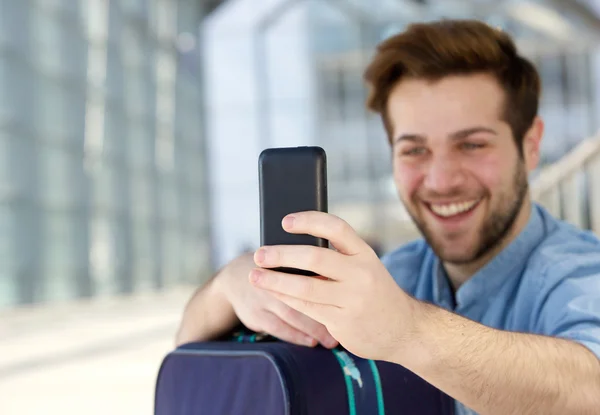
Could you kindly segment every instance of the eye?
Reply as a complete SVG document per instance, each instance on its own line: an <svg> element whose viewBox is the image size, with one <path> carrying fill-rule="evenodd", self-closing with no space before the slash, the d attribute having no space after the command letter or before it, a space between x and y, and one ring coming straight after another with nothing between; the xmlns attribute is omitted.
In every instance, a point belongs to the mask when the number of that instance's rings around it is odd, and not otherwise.
<svg viewBox="0 0 600 415"><path fill-rule="evenodd" d="M474 150L479 149L484 147L486 145L482 144L469 142L465 142L460 144L460 148L464 150Z"/></svg>
<svg viewBox="0 0 600 415"><path fill-rule="evenodd" d="M422 147L413 147L402 151L401 154L404 156L415 156L422 155L426 153L426 148Z"/></svg>

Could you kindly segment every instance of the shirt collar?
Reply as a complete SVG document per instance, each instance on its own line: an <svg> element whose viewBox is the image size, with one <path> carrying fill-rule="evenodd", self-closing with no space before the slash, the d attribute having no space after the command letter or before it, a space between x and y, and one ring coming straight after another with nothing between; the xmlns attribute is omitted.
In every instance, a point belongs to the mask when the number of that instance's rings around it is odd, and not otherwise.
<svg viewBox="0 0 600 415"><path fill-rule="evenodd" d="M461 286L456 293L456 308L463 310L470 308L477 304L486 303L502 285L520 278L521 272L531 253L544 237L544 223L540 209L536 204L532 203L531 213L526 226L512 242ZM436 280L434 286L435 300L446 298L450 292L449 282L439 260L434 262L434 276Z"/></svg>
<svg viewBox="0 0 600 415"><path fill-rule="evenodd" d="M437 256L435 255L433 265L433 274L434 280L433 287L433 295L434 303L437 305L450 310L453 310L456 306L449 280L441 262Z"/></svg>

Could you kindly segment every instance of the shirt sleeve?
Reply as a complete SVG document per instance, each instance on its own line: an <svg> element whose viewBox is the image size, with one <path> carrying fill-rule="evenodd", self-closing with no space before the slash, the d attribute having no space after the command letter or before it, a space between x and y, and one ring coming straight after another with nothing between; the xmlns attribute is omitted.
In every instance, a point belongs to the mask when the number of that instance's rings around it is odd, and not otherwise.
<svg viewBox="0 0 600 415"><path fill-rule="evenodd" d="M536 333L563 338L580 343L589 349L600 359L600 254L596 258L575 258L568 264L553 266L550 272L552 276L546 275L545 283L541 293L541 300L537 315Z"/></svg>

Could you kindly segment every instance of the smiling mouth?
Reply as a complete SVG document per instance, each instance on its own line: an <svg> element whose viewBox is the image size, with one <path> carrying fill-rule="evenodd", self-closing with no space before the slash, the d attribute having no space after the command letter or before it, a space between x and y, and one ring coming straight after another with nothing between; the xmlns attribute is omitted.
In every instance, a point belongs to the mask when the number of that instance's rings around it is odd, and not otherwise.
<svg viewBox="0 0 600 415"><path fill-rule="evenodd" d="M481 199L475 199L477 200L472 200L454 203L442 204L427 203L427 205L432 212L438 216L445 218L449 218L472 211L479 203Z"/></svg>

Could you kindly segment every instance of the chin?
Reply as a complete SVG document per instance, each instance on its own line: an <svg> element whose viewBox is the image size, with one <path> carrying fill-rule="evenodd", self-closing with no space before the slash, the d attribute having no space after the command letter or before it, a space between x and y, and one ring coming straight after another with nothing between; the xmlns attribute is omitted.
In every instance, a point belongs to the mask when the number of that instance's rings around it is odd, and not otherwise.
<svg viewBox="0 0 600 415"><path fill-rule="evenodd" d="M457 264L466 264L472 262L477 259L478 249L475 248L478 247L477 243L472 243L469 238L458 238L454 240L447 240L441 241L436 238L430 238L427 234L425 238L431 247L435 254L439 257L441 261Z"/></svg>
<svg viewBox="0 0 600 415"><path fill-rule="evenodd" d="M477 259L475 253L473 252L466 254L464 252L452 252L444 251L438 252L433 246L432 248L441 261L458 265L471 263Z"/></svg>

